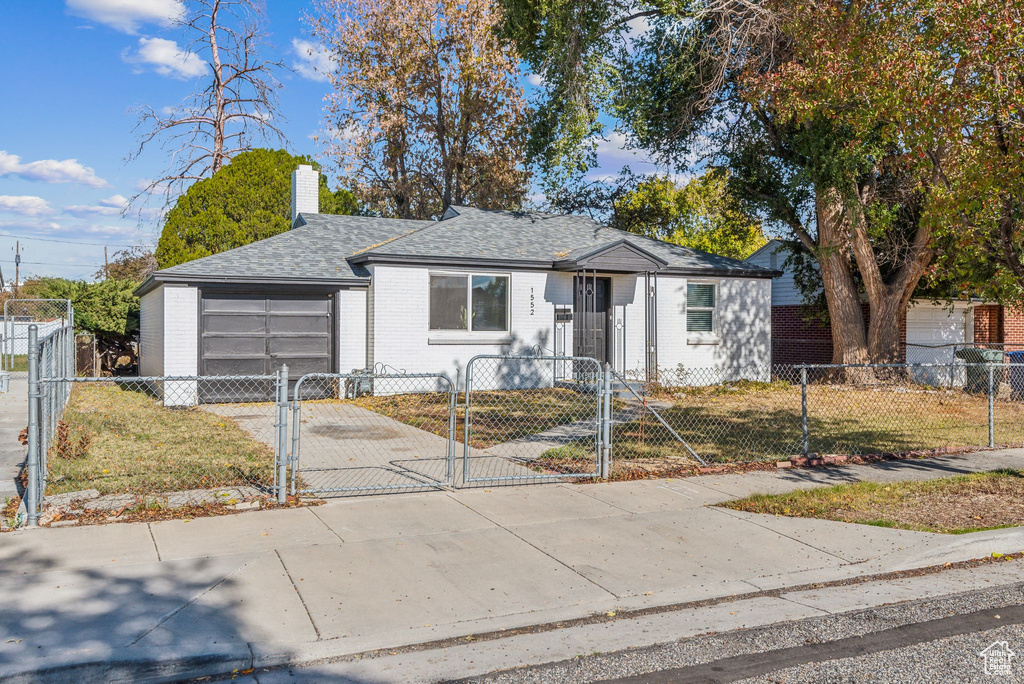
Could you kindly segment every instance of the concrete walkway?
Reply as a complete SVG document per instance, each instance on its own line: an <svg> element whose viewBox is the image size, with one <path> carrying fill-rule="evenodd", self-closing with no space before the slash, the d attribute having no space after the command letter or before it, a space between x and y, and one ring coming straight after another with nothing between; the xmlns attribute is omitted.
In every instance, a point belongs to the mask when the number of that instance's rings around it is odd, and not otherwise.
<svg viewBox="0 0 1024 684"><path fill-rule="evenodd" d="M18 491L16 479L19 474L27 452L26 447L19 442L18 437L22 430L27 427L27 380L23 373L10 378L10 392L0 394L0 505L10 497L17 495Z"/></svg>
<svg viewBox="0 0 1024 684"><path fill-rule="evenodd" d="M1024 464L1023 450L1006 450L958 456L831 469L798 470L608 484L531 486L354 498L315 507L181 521L18 531L0 536L0 678L40 667L95 662L108 676L120 664L138 673L197 673L284 662L299 662L636 608L651 607L934 565L1024 549L1024 529L1014 528L957 536L912 532L834 522L754 515L713 507L715 503L756 492L779 492L845 481L921 479Z"/></svg>

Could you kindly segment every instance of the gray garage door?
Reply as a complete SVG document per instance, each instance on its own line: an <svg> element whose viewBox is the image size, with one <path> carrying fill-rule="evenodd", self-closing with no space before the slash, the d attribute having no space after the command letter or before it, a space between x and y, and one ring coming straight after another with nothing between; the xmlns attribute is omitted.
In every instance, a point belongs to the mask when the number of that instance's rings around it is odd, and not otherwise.
<svg viewBox="0 0 1024 684"><path fill-rule="evenodd" d="M204 376L247 375L270 375L287 363L292 384L303 374L315 372L332 372L332 299L330 295L252 295L204 293L201 300L200 374ZM201 398L205 401L261 400L270 399L270 388L253 388L244 392L236 388L227 394L217 383L208 383Z"/></svg>

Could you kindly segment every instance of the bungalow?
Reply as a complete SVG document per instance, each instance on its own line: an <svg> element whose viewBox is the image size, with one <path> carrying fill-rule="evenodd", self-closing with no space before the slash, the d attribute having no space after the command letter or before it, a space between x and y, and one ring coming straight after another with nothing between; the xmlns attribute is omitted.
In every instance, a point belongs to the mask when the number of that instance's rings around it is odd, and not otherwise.
<svg viewBox="0 0 1024 684"><path fill-rule="evenodd" d="M292 176L292 230L257 242L156 272L136 290L141 297L140 374L147 376L267 375L287 363L292 378L312 372L348 372L383 364L409 372L444 373L456 380L472 356L521 352L591 357L620 371L645 372L658 368L768 367L770 357L772 270L605 227L587 217L451 207L438 222L318 214L316 170L301 165Z"/></svg>
<svg viewBox="0 0 1024 684"><path fill-rule="evenodd" d="M901 323L902 353L905 363L953 363L955 348L972 345L1005 349L1011 351L1024 349L1024 313L997 304L973 300L956 301L951 304L937 303L927 299L913 299ZM832 359L831 328L813 316L814 311L807 305L791 271L784 271L774 282L771 297L772 363L779 365L806 363L830 363ZM776 239L769 242L745 260L748 265L776 270L782 268L788 253L783 243Z"/></svg>

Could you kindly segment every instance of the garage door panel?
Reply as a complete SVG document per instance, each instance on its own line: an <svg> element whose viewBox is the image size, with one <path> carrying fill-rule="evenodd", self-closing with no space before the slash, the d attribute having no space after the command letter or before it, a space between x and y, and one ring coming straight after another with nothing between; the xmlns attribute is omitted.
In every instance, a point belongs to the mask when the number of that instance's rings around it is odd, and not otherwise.
<svg viewBox="0 0 1024 684"><path fill-rule="evenodd" d="M265 298L239 295L229 295L209 296L204 294L203 299L203 312L264 312L267 306Z"/></svg>
<svg viewBox="0 0 1024 684"><path fill-rule="evenodd" d="M306 374L313 373L322 373L326 363L329 364L329 357L325 356L312 356L304 357L294 356L290 357L276 356L272 358L272 366L274 371L278 370L283 365L288 365L289 376L293 384L297 379Z"/></svg>
<svg viewBox="0 0 1024 684"><path fill-rule="evenodd" d="M289 316L271 315L268 320L269 333L290 333L294 334L315 333L323 333L329 330L329 318L325 316Z"/></svg>
<svg viewBox="0 0 1024 684"><path fill-rule="evenodd" d="M211 357L204 358L204 375L265 375L267 371L267 361L265 356L253 357L232 356L223 358Z"/></svg>
<svg viewBox="0 0 1024 684"><path fill-rule="evenodd" d="M266 342L269 352L274 355L294 353L301 355L311 354L318 355L329 355L331 350L331 341L328 336L314 337L305 336L283 337L269 337Z"/></svg>
<svg viewBox="0 0 1024 684"><path fill-rule="evenodd" d="M248 336L232 335L230 336L204 336L202 340L202 349L203 355L221 356L226 354L257 355L261 356L265 354L267 342L264 336Z"/></svg>
<svg viewBox="0 0 1024 684"><path fill-rule="evenodd" d="M271 313L298 313L321 314L325 315L329 314L331 301L325 298L315 299L301 299L278 297L272 297L269 301L269 309Z"/></svg>
<svg viewBox="0 0 1024 684"><path fill-rule="evenodd" d="M266 329L266 314L250 315L205 314L203 318L203 330L204 334L217 333L264 333Z"/></svg>

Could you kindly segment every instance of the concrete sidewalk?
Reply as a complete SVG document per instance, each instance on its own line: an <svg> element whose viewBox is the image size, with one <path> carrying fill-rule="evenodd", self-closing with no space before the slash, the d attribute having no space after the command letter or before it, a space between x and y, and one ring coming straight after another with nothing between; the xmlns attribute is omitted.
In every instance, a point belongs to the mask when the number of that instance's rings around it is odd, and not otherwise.
<svg viewBox="0 0 1024 684"><path fill-rule="evenodd" d="M0 536L0 679L20 672L98 662L95 672L114 680L120 664L134 676L228 671L236 667L306 661L623 610L664 605L901 570L1024 550L1024 529L1014 528L956 536L912 532L826 521L770 517L716 508L709 504L757 492L778 492L845 481L920 479L1024 464L1024 450L1004 450L926 460L897 461L872 465L607 484L515 487L345 499L315 507L180 521L18 531Z"/></svg>
<svg viewBox="0 0 1024 684"><path fill-rule="evenodd" d="M19 474L28 449L19 442L18 437L22 430L27 427L27 379L22 374L11 377L9 392L0 394L0 506L9 498L19 494L16 479Z"/></svg>

